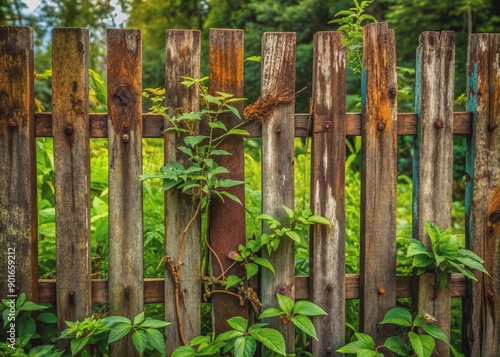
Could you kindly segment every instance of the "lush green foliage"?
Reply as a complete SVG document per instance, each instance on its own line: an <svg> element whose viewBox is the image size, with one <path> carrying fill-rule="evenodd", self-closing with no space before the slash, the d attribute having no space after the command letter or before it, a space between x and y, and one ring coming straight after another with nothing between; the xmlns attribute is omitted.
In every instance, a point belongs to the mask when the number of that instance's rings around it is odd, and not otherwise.
<svg viewBox="0 0 500 357"><path fill-rule="evenodd" d="M433 272L437 274L440 287L443 289L447 281L447 274L454 272L458 272L463 274L468 278L477 281L471 270L475 269L487 274L486 270L483 266L484 261L473 252L462 247L460 241L464 239L453 233L451 228L445 230L430 222L424 222L424 228L430 239L431 245L431 250L427 249L421 241L412 238L408 250L408 256L413 258L412 267L416 268L417 276L426 272Z"/></svg>
<svg viewBox="0 0 500 357"><path fill-rule="evenodd" d="M86 347L93 346L93 354L105 355L109 353L109 344L131 334L132 341L138 352L142 354L147 350L155 352L165 357L165 336L159 331L170 323L146 317L144 312L137 315L132 321L120 316L111 316L103 318L88 317L82 321L67 322L68 328L57 338L57 318L49 305L40 305L26 300L25 294L21 293L15 302L11 300L3 300L0 306L2 313L2 328L0 335L5 342L0 343L0 355L21 357L28 356L33 357L90 356ZM56 341L64 339L69 339L70 355L66 350L56 347ZM31 315L36 312L36 318Z"/></svg>
<svg viewBox="0 0 500 357"><path fill-rule="evenodd" d="M441 329L434 324L435 320L431 315L424 313L419 314L413 319L410 313L405 308L396 307L387 312L380 324L393 324L404 329L402 337L398 335L389 337L382 346L375 346L375 342L371 336L363 333L355 333L356 341L351 342L336 351L347 354L355 354L358 356L363 356L384 357L383 353L378 351L384 347L399 356L407 356L430 357L435 347L435 338L448 343L448 339Z"/></svg>

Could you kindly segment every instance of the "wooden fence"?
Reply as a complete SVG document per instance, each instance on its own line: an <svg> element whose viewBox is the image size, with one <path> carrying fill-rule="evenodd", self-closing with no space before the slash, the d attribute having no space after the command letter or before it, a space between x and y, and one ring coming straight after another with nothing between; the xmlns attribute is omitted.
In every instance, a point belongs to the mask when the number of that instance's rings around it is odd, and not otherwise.
<svg viewBox="0 0 500 357"><path fill-rule="evenodd" d="M412 297L416 309L435 315L441 328L449 334L451 297L463 297L463 343L467 356L498 356L500 352L500 219L500 151L498 123L500 119L500 34L473 34L468 73L468 112L454 112L454 33L425 32L417 50L416 113L398 113L394 32L383 23L367 25L364 30L362 114L346 113L346 52L339 32L320 32L314 36L314 53L312 114L294 114L295 52L295 33L265 33L262 40L262 99L283 98L271 110L263 122L246 126L252 137L262 137L263 212L283 218L280 205L294 206L294 137L312 136L312 181L311 198L313 211L330 219L334 225L315 227L310 240L310 277L294 277L294 245L284 243L272 259L277 276L261 275L261 298L266 307L276 303L275 293L285 294L294 299L309 299L324 308L330 316L313 319L320 339L311 343L313 356L333 356L344 343L345 299L360 299L360 329L382 343L392 330L378 323L399 297ZM165 137L165 161L180 160L175 138L163 134L164 122L161 116L142 113L141 84L141 33L137 30L107 30L107 70L108 114L88 113L89 33L83 29L55 29L53 33L53 113L35 113L33 30L25 27L0 27L0 246L3 252L0 267L0 298L25 292L30 300L55 303L61 330L66 320L82 319L91 314L91 303L110 303L110 313L130 317L142 311L144 303L165 302L169 353L180 343L173 299L175 285L168 271L163 279L143 279L142 186L137 177L142 173L141 142L142 137ZM446 288L436 293L434 277L396 276L396 196L398 135L414 135L414 235L427 243L422 227L425 219L446 227L451 225L453 135L467 135L466 231L468 247L485 259L490 276L477 273L478 283L469 283L461 274L453 274ZM57 251L57 281L37 279L37 203L35 137L54 137L54 150ZM109 138L109 280L91 279L89 138ZM166 34L166 104L173 108L196 109L199 105L197 94L180 85L180 76L200 77L200 32L169 29ZM360 275L345 275L345 136L362 136L361 268ZM221 91L243 96L243 31L212 29L210 33L210 92ZM201 310L200 241L198 221L186 239L183 273L180 279L184 294L183 306L189 313L182 315L187 339L199 334ZM244 206L231 202L214 202L211 212L210 240L224 267L230 264L227 254L245 241ZM165 252L176 260L179 232L194 209L190 200L175 192L165 195ZM223 331L228 317L249 314L234 298L214 295L212 301L215 331ZM224 144L235 154L222 160L234 179L243 179L243 138L234 138ZM12 247L16 253L16 291L8 291L6 255ZM293 350L294 334L292 324L281 325L289 351ZM112 347L113 356L131 355L130 340ZM439 343L437 350L440 356L450 355L447 346ZM230 191L243 201L244 191L241 185ZM234 123L237 117L225 118Z"/></svg>

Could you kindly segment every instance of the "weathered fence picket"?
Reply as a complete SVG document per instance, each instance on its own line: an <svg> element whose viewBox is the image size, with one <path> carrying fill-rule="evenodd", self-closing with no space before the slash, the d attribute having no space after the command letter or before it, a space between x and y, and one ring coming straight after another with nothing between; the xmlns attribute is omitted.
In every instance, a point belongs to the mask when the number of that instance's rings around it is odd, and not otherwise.
<svg viewBox="0 0 500 357"><path fill-rule="evenodd" d="M441 327L449 335L450 297L464 297L464 354L472 356L492 356L500 354L499 244L500 226L500 167L498 123L500 118L500 34L472 35L468 85L468 112L453 112L454 60L454 33L427 32L421 36L418 50L416 113L397 113L397 88L394 32L381 22L365 26L361 114L346 113L346 51L339 32L318 32L314 39L313 93L310 114L295 114L295 33L265 33L262 40L262 86L260 99L251 108L261 119L244 124L251 137L262 138L262 183L263 211L285 221L282 205L294 207L294 138L312 137L311 205L315 213L327 217L334 225L312 228L310 243L310 277L294 277L294 244L283 241L277 254L270 257L277 275L264 270L259 282L252 282L265 306L277 305L275 293L284 294L293 299L311 299L330 314L314 318L319 340L311 342L313 356L337 356L336 350L344 344L345 299L360 299L361 331L371 334L379 346L393 331L378 323L399 297L412 297L415 310L435 314ZM110 313L131 318L143 310L145 303L165 302L165 319L173 324L167 327L167 356L179 345L200 333L202 293L201 218L195 201L176 192L165 193L165 255L181 268L177 279L166 264L165 278L144 279L142 185L138 178L142 173L141 138L152 137L165 140L165 162L187 160L176 148L184 138L163 131L168 125L160 114L142 114L141 37L139 30L108 30L108 114L88 114L88 30L78 29L56 29L53 33L53 113L34 113L34 83L33 30L21 27L0 27L0 249L0 299L25 292L30 300L57 304L60 330L66 320L82 319L91 314L91 303L110 303ZM414 236L428 244L422 222L429 220L445 228L451 224L451 199L453 135L468 135L466 222L467 245L485 260L490 276L477 273L478 283L468 283L462 274L452 274L446 290L438 291L433 277L396 276L396 227L397 135L416 135L414 166ZM89 138L109 138L109 279L91 279L90 248ZM38 280L35 137L54 137L57 280ZM200 77L201 34L197 31L169 30L166 34L166 106L195 112L200 106L198 89L181 85L181 76ZM345 136L362 135L361 264L360 274L345 274ZM213 199L209 214L212 274L245 274L239 263L226 272L233 262L227 255L245 243L245 206L228 200ZM243 31L215 29L210 31L210 93L225 92L243 98ZM213 290L211 297L215 333L227 329L226 319L236 315L252 318L247 304L242 307L234 297ZM231 179L244 180L244 138L233 136L220 147L234 154L222 157L219 163L229 169ZM16 248L16 290L8 291L7 255L10 248ZM270 324L284 332L288 352L293 352L295 334L293 324L270 319ZM112 345L111 356L131 356L134 350L130 339ZM244 185L228 189L244 203ZM439 356L449 356L448 345L437 344ZM234 114L223 118L230 125L240 121ZM184 238L182 232L193 216L193 223ZM243 103L235 103L239 112L243 114ZM199 132L206 130L202 121ZM180 249L184 258L178 262Z"/></svg>
<svg viewBox="0 0 500 357"><path fill-rule="evenodd" d="M262 70L261 95L255 104L263 111L262 122L262 187L262 205L263 213L270 215L285 223L286 218L282 205L290 208L294 208L294 137L295 71L295 52L296 38L295 33L264 33L262 41ZM295 300L295 288L294 283L295 269L294 246L292 240L283 240L278 249L269 259L276 270L276 275L266 269L261 272L261 293L263 306L277 306L276 294L285 295ZM288 352L292 352L295 339L294 325L290 323L284 324L277 319L269 323L284 334ZM262 253L267 256L267 251Z"/></svg>
<svg viewBox="0 0 500 357"><path fill-rule="evenodd" d="M345 171L346 149L345 145L346 127L345 118L346 96L346 74L347 48L342 46L342 35L338 32L318 32L314 38L313 93L312 152L311 205L314 212L327 218L332 222L331 226L318 225L313 228L310 240L310 300L320 306L328 313L328 317L321 316L313 319L318 335L322 337L318 341L312 340L312 352L314 356L323 356L342 355L335 352L335 347L344 345L345 339L345 329L344 325L345 315L345 231L346 227L345 206ZM321 260L314 259L319 256L323 256Z"/></svg>
<svg viewBox="0 0 500 357"><path fill-rule="evenodd" d="M478 283L469 283L464 310L464 341L470 356L494 356L500 354L500 310L499 306L500 282L500 247L499 243L500 231L500 132L498 128L500 120L500 34L478 34L471 37L471 48L468 73L468 109L472 114L473 121L472 132L468 142L467 169L468 180L466 188L466 236L468 247L485 260L485 267L491 275L477 274Z"/></svg>
<svg viewBox="0 0 500 357"><path fill-rule="evenodd" d="M37 281L38 277L37 254L37 215L36 160L34 117L34 67L33 30L29 28L11 27L2 27L0 33L0 166L0 244L2 259L0 275L1 279L0 292L3 298L10 296L16 296L23 291L31 299L38 300ZM15 283L12 288L7 285L11 274L8 270L8 253L15 253Z"/></svg>
<svg viewBox="0 0 500 357"><path fill-rule="evenodd" d="M242 276L244 270L242 266L236 265L226 272L233 262L228 256L229 251L238 251L238 244L245 244L246 239L245 230L244 188L241 184L227 189L228 192L238 197L242 204L229 199L224 202L217 198L213 199L209 214L210 224L209 240L212 248L211 267L213 275L217 277L222 274L228 275L232 274ZM210 82L209 90L211 94L216 95L216 91L232 94L236 97L243 98L243 92L244 33L240 30L211 29L210 34L210 45L209 56L210 72L209 76ZM217 157L217 163L229 170L229 174L224 174L225 178L244 181L244 142L242 137L229 136L218 147L233 154ZM228 329L227 319L236 315L248 317L248 309L241 306L239 300L226 294L216 293L212 297L212 316L214 316L214 330L218 333ZM224 120L228 128L238 123L241 119L228 113ZM235 102L235 106L242 116L243 110L243 103ZM224 289L219 286L213 289Z"/></svg>
<svg viewBox="0 0 500 357"><path fill-rule="evenodd" d="M125 30L109 29L107 33L108 125L109 171L109 219L109 294L110 314L126 316L131 319L142 311L144 298L143 283L144 275L143 252L144 248L142 223L143 217L142 183L138 179L142 172L142 123L141 119L142 107L142 52L141 35L139 30ZM135 349L130 338L112 343L114 355L132 356Z"/></svg>
<svg viewBox="0 0 500 357"><path fill-rule="evenodd" d="M168 355L185 340L190 340L201 332L201 307L200 303L201 289L201 263L200 210L198 206L199 202L193 203L193 199L177 190L170 190L165 193L165 238L165 253L175 267L166 262L165 281L165 319L172 323L165 329L168 337L167 351ZM199 89L195 86L187 87L181 84L183 76L194 78L200 78L200 56L201 44L199 31L168 30L166 37L166 61L165 106L170 109L168 114L174 116L179 107L188 112L199 110ZM177 150L177 146L184 145L184 135L171 131L165 131L165 163L176 162L186 165L188 160L185 154ZM180 267L175 276L171 270ZM182 256L190 258L186 259L177 260ZM169 128L169 123L165 122L165 128Z"/></svg>
<svg viewBox="0 0 500 357"><path fill-rule="evenodd" d="M361 232L360 243L361 247L360 296L360 327L363 332L370 334L378 345L383 344L386 338L393 334L390 325L378 325L388 310L395 306L396 300L396 231L397 129L397 88L394 31L388 29L387 24L371 24L364 27L362 95L362 162L361 195ZM380 256L384 256L384 263L380 261Z"/></svg>
<svg viewBox="0 0 500 357"><path fill-rule="evenodd" d="M454 79L454 32L426 32L420 36L420 44L417 51L416 111L418 116L418 124L414 155L413 200L414 209L413 216L413 237L423 241L427 248L431 248L430 240L424 230L424 222L429 221L441 227L450 227L452 222L451 210L453 175L453 133ZM437 323L449 339L450 333L451 303L450 291L451 275L448 279L448 285L440 289L436 274L425 274L419 276L415 285L416 291L412 297L415 313L425 312L435 316ZM449 356L449 345L439 340L435 351L441 356Z"/></svg>
<svg viewBox="0 0 500 357"><path fill-rule="evenodd" d="M54 161L54 183L56 218L56 271L59 272L57 279L57 305L58 327L61 331L66 328L66 321L82 320L92 313L91 286L91 270L90 173L90 150L88 109L89 37L88 29L54 29L53 34L53 125Z"/></svg>

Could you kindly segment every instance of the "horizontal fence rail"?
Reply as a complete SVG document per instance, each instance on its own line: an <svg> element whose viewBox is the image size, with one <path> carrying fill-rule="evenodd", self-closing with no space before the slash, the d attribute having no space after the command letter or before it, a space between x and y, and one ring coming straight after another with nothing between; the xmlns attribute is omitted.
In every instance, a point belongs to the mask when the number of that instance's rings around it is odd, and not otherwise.
<svg viewBox="0 0 500 357"><path fill-rule="evenodd" d="M468 72L467 112L453 112L455 38L452 32L427 32L421 35L417 52L415 113L397 113L396 45L393 31L380 22L364 27L363 68L361 113L346 113L346 52L340 32L319 32L314 38L311 114L294 114L296 33L265 33L262 39L261 96L255 105L270 102L262 121L250 121L242 126L252 138L262 138L262 211L284 221L281 205L294 207L294 137L311 138L311 208L334 223L331 227L315 227L310 234L310 276L295 276L294 248L292 242L283 243L275 255L269 257L276 269L276 275L264 273L253 284L265 306L276 306L276 292L296 300L309 299L325 309L329 315L313 318L319 339L311 344L313 356L338 356L336 350L345 344L345 300L360 299L360 330L372 335L378 346L395 331L378 323L399 298L412 298L413 311L432 313L449 338L451 297L463 298L463 351L470 356L500 355L500 218L500 141L498 125L500 118L500 34L473 34ZM165 163L189 161L177 148L184 139L164 132L168 125L161 115L142 112L142 38L139 30L111 29L107 31L107 113L89 113L89 31L84 29L54 29L53 39L52 113L35 113L33 29L22 27L0 27L0 249L0 298L16 297L23 292L32 300L57 306L59 331L65 328L65 321L81 320L92 313L92 303L110 304L110 314L134 317L149 303L164 303L168 337L167 354L201 332L202 275L201 234L202 219L192 198L170 190L165 193L165 255L178 263L176 276L165 267L164 278L144 278L143 189L138 177L142 172L142 137L163 139ZM437 291L434 275L396 276L396 238L397 138L406 135L414 136L413 189L413 236L429 246L428 238L423 231L424 220L450 227L453 172L453 135L462 135L467 137L466 194L466 246L484 259L490 275L475 272L478 283L470 282L463 274L450 274L445 290ZM109 150L109 279L93 279L91 259L90 138L107 138ZM38 250L36 137L53 137L57 257L56 279L38 279ZM165 105L191 112L200 109L199 90L180 85L181 76L200 77L201 33L189 30L168 30L166 34ZM209 214L210 268L214 275L245 273L240 266L233 266L227 255L245 243L245 205L214 200ZM211 29L209 39L210 93L224 92L243 97L244 32L239 30ZM361 135L360 274L346 274L345 137ZM227 329L226 319L236 315L253 318L250 307L225 294L212 294L213 330L218 333ZM244 180L244 138L235 136L219 147L234 154L222 157L218 163L229 168L228 179ZM288 352L293 352L295 336L294 326L268 321L284 334ZM131 338L112 345L111 356L133 356ZM16 252L16 276L8 273L6 255ZM244 203L244 185L227 190ZM439 342L436 350L439 356L450 356L449 346ZM229 126L241 120L231 112L222 119ZM202 122L195 132L204 135L209 131ZM236 110L243 115L243 102L235 103ZM183 232L194 214L190 233ZM184 250L187 259L177 255Z"/></svg>

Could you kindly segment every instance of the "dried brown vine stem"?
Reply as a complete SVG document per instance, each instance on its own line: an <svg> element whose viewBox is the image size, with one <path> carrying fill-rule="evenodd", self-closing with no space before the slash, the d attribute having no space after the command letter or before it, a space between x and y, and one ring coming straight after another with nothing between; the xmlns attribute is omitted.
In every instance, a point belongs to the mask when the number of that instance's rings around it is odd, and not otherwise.
<svg viewBox="0 0 500 357"><path fill-rule="evenodd" d="M293 102L294 98L294 93L291 91L280 93L272 93L261 96L252 104L244 108L243 116L245 120L257 120L260 122L265 122L266 120L275 108L281 105L286 104Z"/></svg>

